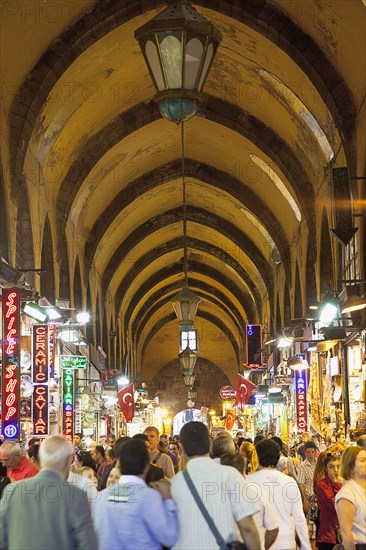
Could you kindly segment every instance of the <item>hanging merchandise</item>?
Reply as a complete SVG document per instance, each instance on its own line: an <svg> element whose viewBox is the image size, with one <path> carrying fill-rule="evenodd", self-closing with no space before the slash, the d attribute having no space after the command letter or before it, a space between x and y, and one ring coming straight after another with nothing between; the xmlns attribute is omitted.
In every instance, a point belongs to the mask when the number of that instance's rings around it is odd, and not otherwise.
<svg viewBox="0 0 366 550"><path fill-rule="evenodd" d="M316 360L312 360L310 367L310 378L307 396L310 407L310 413L309 417L311 426L317 433L322 434L324 426L324 409L321 403L320 399L320 395L318 373L318 364Z"/></svg>

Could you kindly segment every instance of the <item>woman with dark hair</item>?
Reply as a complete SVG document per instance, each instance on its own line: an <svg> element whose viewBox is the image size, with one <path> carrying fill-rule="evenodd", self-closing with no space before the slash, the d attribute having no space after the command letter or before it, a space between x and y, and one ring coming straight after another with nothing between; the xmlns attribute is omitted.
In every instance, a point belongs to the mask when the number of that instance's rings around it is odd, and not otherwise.
<svg viewBox="0 0 366 550"><path fill-rule="evenodd" d="M96 471L96 464L93 459L90 452L86 451L78 450L75 455L73 464L75 472L76 474L83 467L89 467L93 469L95 473Z"/></svg>
<svg viewBox="0 0 366 550"><path fill-rule="evenodd" d="M327 453L322 459L322 465L323 473L317 475L318 479L315 482L315 492L318 504L319 514L317 535L316 539L319 550L331 550L337 542L336 535L336 530L339 526L335 506L335 497L342 486L338 479L340 458L338 454Z"/></svg>
<svg viewBox="0 0 366 550"><path fill-rule="evenodd" d="M2 494L6 486L11 483L11 479L6 475L7 468L0 463L0 500L2 495Z"/></svg>

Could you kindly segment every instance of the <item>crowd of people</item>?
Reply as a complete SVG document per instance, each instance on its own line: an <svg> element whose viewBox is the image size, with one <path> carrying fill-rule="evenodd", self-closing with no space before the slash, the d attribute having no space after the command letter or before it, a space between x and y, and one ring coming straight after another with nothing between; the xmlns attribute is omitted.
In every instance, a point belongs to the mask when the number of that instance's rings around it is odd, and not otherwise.
<svg viewBox="0 0 366 550"><path fill-rule="evenodd" d="M0 549L12 550L57 548L62 549L84 548L104 550L123 549L148 549L201 550L239 548L238 543L243 540L247 550L315 550L330 550L342 543L344 550L366 550L366 435L360 437L355 444L347 446L343 434L337 434L333 445L321 450L310 434L304 434L302 442L291 457L285 443L277 436L257 435L254 440L221 432L212 442L206 425L200 422L189 422L183 426L179 436L160 435L156 427L149 425L142 434L117 438L111 433L105 444L91 443L88 449L84 447L82 434L75 434L73 446L60 435L50 436L42 441L34 438L29 441L27 452L23 452L18 442L6 440L0 447Z"/></svg>

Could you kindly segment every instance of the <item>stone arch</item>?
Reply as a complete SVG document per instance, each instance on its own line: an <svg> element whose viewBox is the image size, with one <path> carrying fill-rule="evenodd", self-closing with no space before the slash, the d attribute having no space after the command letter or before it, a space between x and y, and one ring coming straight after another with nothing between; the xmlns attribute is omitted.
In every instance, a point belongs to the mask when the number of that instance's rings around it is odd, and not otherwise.
<svg viewBox="0 0 366 550"><path fill-rule="evenodd" d="M198 357L195 369L196 378L195 385L197 388L197 400L204 404L216 407L221 407L221 399L219 395L220 388L225 385L230 385L233 383L219 366L202 357ZM159 396L161 407L168 403L172 411L178 406L182 405L181 398L187 391L180 373L179 359L175 359L163 366L148 385L150 391L161 391ZM165 384L164 389L161 388L161 380L164 380ZM187 407L182 406L174 414Z"/></svg>
<svg viewBox="0 0 366 550"><path fill-rule="evenodd" d="M284 325L285 327L290 320L291 318L291 303L289 287L287 283L285 283L284 288L284 317L283 319Z"/></svg>
<svg viewBox="0 0 366 550"><path fill-rule="evenodd" d="M320 244L319 256L320 270L320 294L322 298L325 293L332 290L334 281L333 276L333 268L332 245L329 230L328 219L326 210L324 207L322 214Z"/></svg>
<svg viewBox="0 0 366 550"><path fill-rule="evenodd" d="M48 216L46 214L44 225L41 256L41 268L42 270L40 280L40 285L41 295L46 297L52 304L55 304L55 278L54 267L53 242L51 228Z"/></svg>
<svg viewBox="0 0 366 550"><path fill-rule="evenodd" d="M279 333L283 325L283 321L281 313L280 302L279 294L277 293L276 309L275 320L275 334Z"/></svg>
<svg viewBox="0 0 366 550"><path fill-rule="evenodd" d="M0 168L0 257L3 257L8 263L10 259L9 256L9 240L7 226L8 228L8 221L6 208L5 195L5 185L4 183L2 165Z"/></svg>
<svg viewBox="0 0 366 550"><path fill-rule="evenodd" d="M18 199L17 223L16 236L16 267L21 269L34 268L34 255L33 240L31 218L29 204L28 193L25 185L22 183Z"/></svg>
<svg viewBox="0 0 366 550"><path fill-rule="evenodd" d="M298 264L296 262L295 284L294 305L294 318L300 318L304 315L303 314L302 295L300 277Z"/></svg>
<svg viewBox="0 0 366 550"><path fill-rule="evenodd" d="M60 263L60 280L59 295L60 299L66 300L70 300L71 296L70 291L70 274L69 269L68 254L66 249L65 253Z"/></svg>
<svg viewBox="0 0 366 550"><path fill-rule="evenodd" d="M308 244L306 266L306 308L313 304L317 301L317 296L316 273L314 263L314 257L311 251L312 249L312 245L309 238Z"/></svg>
<svg viewBox="0 0 366 550"><path fill-rule="evenodd" d="M100 302L99 293L97 293L96 300L95 322L95 347L97 347L102 344L101 343L101 331L100 310Z"/></svg>
<svg viewBox="0 0 366 550"><path fill-rule="evenodd" d="M76 259L74 273L74 279L73 292L74 290L73 299L73 303L75 310L75 315L79 312L83 311L82 310L82 287L80 269L79 258L77 257Z"/></svg>

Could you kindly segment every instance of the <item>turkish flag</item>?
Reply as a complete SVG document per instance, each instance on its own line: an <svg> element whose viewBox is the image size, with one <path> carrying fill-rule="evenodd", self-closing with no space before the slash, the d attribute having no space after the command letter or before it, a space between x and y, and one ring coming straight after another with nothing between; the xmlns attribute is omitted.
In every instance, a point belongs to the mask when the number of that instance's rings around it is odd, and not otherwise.
<svg viewBox="0 0 366 550"><path fill-rule="evenodd" d="M236 404L241 407L247 403L252 392L256 385L254 384L240 374L238 372L236 391Z"/></svg>
<svg viewBox="0 0 366 550"><path fill-rule="evenodd" d="M119 404L127 422L131 422L134 416L136 407L135 408L134 395L134 387L133 382L118 392L118 398Z"/></svg>
<svg viewBox="0 0 366 550"><path fill-rule="evenodd" d="M225 428L227 431L231 431L234 425L234 424L236 417L235 413L232 411L228 410L226 414L226 421Z"/></svg>

